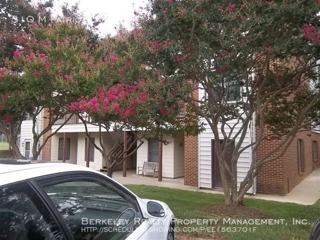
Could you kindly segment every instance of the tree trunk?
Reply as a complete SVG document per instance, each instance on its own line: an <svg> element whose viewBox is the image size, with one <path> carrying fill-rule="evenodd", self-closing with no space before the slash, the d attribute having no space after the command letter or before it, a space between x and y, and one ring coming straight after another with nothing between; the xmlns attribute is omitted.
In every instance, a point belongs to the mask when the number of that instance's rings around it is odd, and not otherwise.
<svg viewBox="0 0 320 240"><path fill-rule="evenodd" d="M158 151L159 157L158 155L159 160L158 158L159 163L158 172L158 181L162 181L162 165L163 161L162 152L163 145L162 141L159 141Z"/></svg>
<svg viewBox="0 0 320 240"><path fill-rule="evenodd" d="M63 136L63 161L65 164L66 160L66 134L64 131Z"/></svg>
<svg viewBox="0 0 320 240"><path fill-rule="evenodd" d="M17 144L17 139L16 141L14 137L10 137L12 138L8 138L8 142L10 147L10 150L12 154L15 159L23 159L25 158L21 153L19 148Z"/></svg>
<svg viewBox="0 0 320 240"><path fill-rule="evenodd" d="M85 157L86 161L86 167L88 167L89 169L90 165L90 155L89 151L90 147L89 148L90 144L90 139L88 136L85 141L86 143L86 147L85 145L86 149L86 153L85 151L86 155L86 159Z"/></svg>
<svg viewBox="0 0 320 240"><path fill-rule="evenodd" d="M25 158L20 151L19 146L17 144L17 140L16 136L11 136L9 137L8 138L9 148L11 152L13 157L16 159L23 159Z"/></svg>
<svg viewBox="0 0 320 240"><path fill-rule="evenodd" d="M124 132L124 139L123 154L123 177L126 177L127 175L127 155L128 141L127 134L128 133Z"/></svg>
<svg viewBox="0 0 320 240"><path fill-rule="evenodd" d="M33 137L32 152L32 160L38 160L38 158L40 154L40 152L38 150L38 146L37 148L38 144L38 139L37 137Z"/></svg>
<svg viewBox="0 0 320 240"><path fill-rule="evenodd" d="M9 145L9 149L11 153L13 158L19 159L23 159L25 158L21 152L18 145L18 136L20 132L21 122L7 126L1 125L1 131L6 137Z"/></svg>
<svg viewBox="0 0 320 240"><path fill-rule="evenodd" d="M113 172L112 168L108 167L107 170L107 176L111 178L112 178Z"/></svg>

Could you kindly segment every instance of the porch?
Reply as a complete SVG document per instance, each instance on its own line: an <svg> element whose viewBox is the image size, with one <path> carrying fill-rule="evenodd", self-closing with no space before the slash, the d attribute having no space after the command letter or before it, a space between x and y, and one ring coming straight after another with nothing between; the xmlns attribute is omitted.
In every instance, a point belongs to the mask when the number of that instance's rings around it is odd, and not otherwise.
<svg viewBox="0 0 320 240"><path fill-rule="evenodd" d="M91 133L91 139L89 142L86 133L76 132L59 132L51 138L51 161L59 161L86 166L98 171L105 170L106 163L103 160L101 152L94 147L92 143L93 141L99 146L100 143L99 134L95 132ZM162 144L162 177L176 179L184 176L184 148L183 135L181 134L174 137L168 137L165 143ZM134 172L138 175L138 170L146 163L159 163L159 143L157 140L149 139L143 139L142 145L130 156L128 156L125 166L126 170ZM112 159L123 158L124 140L124 135L120 132L107 132L102 135L105 149L109 150L112 155L108 156ZM121 159L114 164L114 171L123 170L124 165ZM128 146L135 148L141 142L132 142L136 145L129 144L131 141L127 136Z"/></svg>
<svg viewBox="0 0 320 240"><path fill-rule="evenodd" d="M124 185L144 185L155 186L173 188L177 189L192 190L196 191L198 188L190 186L184 185L184 177L176 178L166 178L164 177L160 183L157 178L149 176L137 175L135 171L133 170L129 170L126 177L123 177L122 171L115 171L113 174L113 179Z"/></svg>
<svg viewBox="0 0 320 240"><path fill-rule="evenodd" d="M60 161L68 163L81 165L89 167L94 170L100 171L106 164L103 159L100 151L96 149L93 143L100 147L100 137L98 133L94 132L90 133L91 140L89 140L86 134L81 132L66 132L60 133L60 132L51 137L51 161ZM123 133L115 132L105 132L102 136L104 146L107 151L119 150L121 156L121 151L123 151ZM136 169L136 154L135 154L127 159L127 169L130 170ZM119 170L122 169L122 163L114 166L115 170Z"/></svg>

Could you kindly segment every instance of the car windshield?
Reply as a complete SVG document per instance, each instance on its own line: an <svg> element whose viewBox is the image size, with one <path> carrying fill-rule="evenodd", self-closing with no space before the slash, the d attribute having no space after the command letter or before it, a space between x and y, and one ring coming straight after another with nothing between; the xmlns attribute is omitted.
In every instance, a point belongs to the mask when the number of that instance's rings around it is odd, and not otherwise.
<svg viewBox="0 0 320 240"><path fill-rule="evenodd" d="M94 237L94 239L124 239L138 226L133 223L134 218L139 217L139 212L135 205L126 199L113 189L95 182L87 181L70 181L67 182L46 186L45 190L66 222L76 239L87 239L88 236ZM120 220L123 227L127 227L126 231L119 232L117 228ZM131 214L122 214L128 212Z"/></svg>

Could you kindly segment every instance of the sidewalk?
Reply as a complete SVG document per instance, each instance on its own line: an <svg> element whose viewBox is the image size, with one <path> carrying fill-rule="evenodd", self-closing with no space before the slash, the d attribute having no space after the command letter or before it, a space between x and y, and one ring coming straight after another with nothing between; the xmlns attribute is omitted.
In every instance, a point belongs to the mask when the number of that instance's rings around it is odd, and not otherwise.
<svg viewBox="0 0 320 240"><path fill-rule="evenodd" d="M317 169L311 174L307 177L299 184L288 194L284 196L278 195L257 194L253 196L249 195L245 196L248 198L251 198L267 200L271 201L295 203L305 205L311 205L320 199L320 169ZM127 177L122 177L122 172L115 172L113 178L124 185L144 185L164 187L185 190L202 192L218 194L222 194L222 192L210 190L200 189L196 187L188 186L184 185L184 178L173 179L163 178L163 182L158 182L157 178L136 175L134 171L128 171Z"/></svg>
<svg viewBox="0 0 320 240"><path fill-rule="evenodd" d="M311 205L318 201L320 198L320 169L316 169L293 189L290 193L284 196L271 195L261 194L257 194L254 198L260 199L276 201L283 202L288 202L300 204L305 205Z"/></svg>

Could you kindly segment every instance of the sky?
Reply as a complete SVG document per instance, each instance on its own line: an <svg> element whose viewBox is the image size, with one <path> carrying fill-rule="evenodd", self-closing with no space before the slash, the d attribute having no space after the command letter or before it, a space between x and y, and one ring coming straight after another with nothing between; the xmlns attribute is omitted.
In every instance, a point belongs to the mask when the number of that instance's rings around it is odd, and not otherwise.
<svg viewBox="0 0 320 240"><path fill-rule="evenodd" d="M61 7L66 1L70 7L76 3L79 3L79 9L86 19L90 21L91 17L97 14L105 19L105 23L101 24L99 31L100 35L104 36L108 34L114 35L116 33L115 28L119 23L123 24L127 28L131 27L131 23L134 18L134 11L146 5L147 0L54 0L54 8L53 12L54 16L60 13ZM34 0L34 2L41 2L41 0Z"/></svg>

